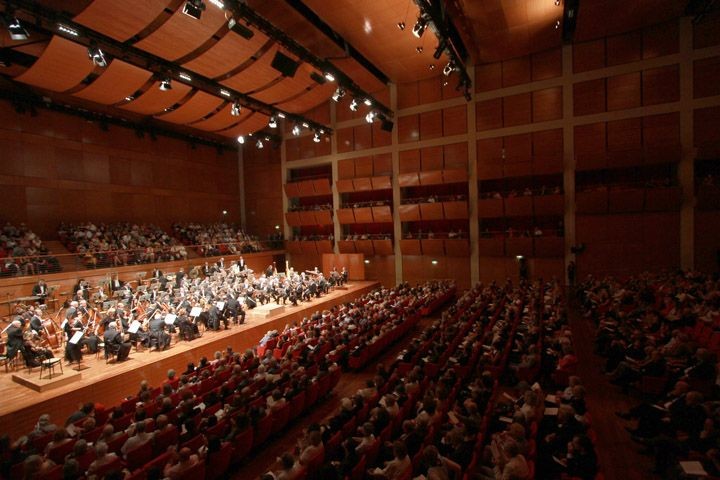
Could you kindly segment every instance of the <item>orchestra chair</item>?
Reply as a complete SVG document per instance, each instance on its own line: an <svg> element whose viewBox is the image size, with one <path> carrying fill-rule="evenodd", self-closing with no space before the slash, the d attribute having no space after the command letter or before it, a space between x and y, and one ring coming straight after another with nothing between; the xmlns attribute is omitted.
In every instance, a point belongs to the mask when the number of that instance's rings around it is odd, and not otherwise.
<svg viewBox="0 0 720 480"><path fill-rule="evenodd" d="M17 368L18 352L12 357L7 356L6 342L0 342L0 362L4 363L6 374L8 370L9 365L14 371Z"/></svg>
<svg viewBox="0 0 720 480"><path fill-rule="evenodd" d="M63 374L62 358L58 357L46 359L41 362L40 369L40 379L44 378L43 377L43 372L47 371L49 375L48 379L52 379L53 375L55 372L55 367L59 365L61 372L59 373Z"/></svg>

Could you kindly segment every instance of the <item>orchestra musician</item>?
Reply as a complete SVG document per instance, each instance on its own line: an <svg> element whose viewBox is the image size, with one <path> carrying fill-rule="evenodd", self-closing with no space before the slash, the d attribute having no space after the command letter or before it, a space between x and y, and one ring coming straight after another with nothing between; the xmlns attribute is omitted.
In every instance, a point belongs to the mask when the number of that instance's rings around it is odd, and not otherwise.
<svg viewBox="0 0 720 480"><path fill-rule="evenodd" d="M156 311L149 323L150 329L150 348L154 343L158 350L166 350L170 345L171 337L165 330L166 325L161 311Z"/></svg>
<svg viewBox="0 0 720 480"><path fill-rule="evenodd" d="M131 349L131 343L124 341L123 334L118 331L115 323L110 323L105 331L103 335L103 339L105 346L105 350L106 358L112 355L117 355L116 361L120 362L127 358Z"/></svg>
<svg viewBox="0 0 720 480"><path fill-rule="evenodd" d="M49 293L48 287L43 279L39 279L36 285L33 286L32 293L33 296L39 296L38 303L43 305Z"/></svg>
<svg viewBox="0 0 720 480"><path fill-rule="evenodd" d="M119 281L118 275L119 274L115 273L112 278L110 285L110 290L113 292L121 290L125 284L126 283L120 280Z"/></svg>
<svg viewBox="0 0 720 480"><path fill-rule="evenodd" d="M78 301L82 299L89 300L90 296L89 287L89 283L81 277L78 281L73 290L74 296L74 300Z"/></svg>
<svg viewBox="0 0 720 480"><path fill-rule="evenodd" d="M42 319L42 310L38 308L34 310L34 314L31 318L30 323L30 329L34 332L39 336L44 332L44 327Z"/></svg>
<svg viewBox="0 0 720 480"><path fill-rule="evenodd" d="M183 281L186 275L183 268L181 267L175 276L175 287L177 288L181 288L182 284Z"/></svg>
<svg viewBox="0 0 720 480"><path fill-rule="evenodd" d="M18 320L13 320L6 331L7 337L7 357L10 359L14 358L19 352L25 357L22 323Z"/></svg>
<svg viewBox="0 0 720 480"><path fill-rule="evenodd" d="M29 331L26 331L23 337L24 343L24 357L26 366L31 367L36 367L40 366L43 360L53 358L52 350L43 347L39 344L35 335Z"/></svg>

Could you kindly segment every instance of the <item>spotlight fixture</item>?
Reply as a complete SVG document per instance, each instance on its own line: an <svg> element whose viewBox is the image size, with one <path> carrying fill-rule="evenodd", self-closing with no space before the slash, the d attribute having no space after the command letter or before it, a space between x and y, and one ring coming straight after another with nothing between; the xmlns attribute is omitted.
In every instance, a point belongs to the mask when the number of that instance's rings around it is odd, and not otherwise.
<svg viewBox="0 0 720 480"><path fill-rule="evenodd" d="M226 97L231 97L231 96L230 92L224 89L220 89L219 94Z"/></svg>
<svg viewBox="0 0 720 480"><path fill-rule="evenodd" d="M554 2L555 6L560 6L561 2L561 0L555 0Z"/></svg>
<svg viewBox="0 0 720 480"><path fill-rule="evenodd" d="M282 112L278 112L277 115L278 118L285 119L286 117L286 115Z"/></svg>
<svg viewBox="0 0 720 480"><path fill-rule="evenodd" d="M299 125L295 123L292 129L292 134L295 136L299 136L301 132L301 129Z"/></svg>
<svg viewBox="0 0 720 480"><path fill-rule="evenodd" d="M201 0L187 0L183 8L182 13L191 17L197 20L200 20L202 13L205 9L205 3Z"/></svg>
<svg viewBox="0 0 720 480"><path fill-rule="evenodd" d="M107 65L106 59L102 50L95 45L90 45L88 48L88 56L94 65L101 68L105 68Z"/></svg>
<svg viewBox="0 0 720 480"><path fill-rule="evenodd" d="M160 83L159 88L161 91L168 91L172 89L171 79L169 77L162 79Z"/></svg>
<svg viewBox="0 0 720 480"><path fill-rule="evenodd" d="M452 74L455 69L453 62L448 62L444 68L443 70L443 74L444 76L448 76Z"/></svg>
<svg viewBox="0 0 720 480"><path fill-rule="evenodd" d="M354 112L358 110L358 103L356 99L354 97L349 106L350 110Z"/></svg>
<svg viewBox="0 0 720 480"><path fill-rule="evenodd" d="M302 125L302 127L307 128L309 128L309 124L307 122L303 122Z"/></svg>
<svg viewBox="0 0 720 480"><path fill-rule="evenodd" d="M240 144L244 144L245 142L245 137L241 135L237 137L237 142Z"/></svg>
<svg viewBox="0 0 720 480"><path fill-rule="evenodd" d="M422 53L424 49L423 48L422 46L418 46L417 48L416 46L416 52L418 53Z"/></svg>
<svg viewBox="0 0 720 480"><path fill-rule="evenodd" d="M17 41L21 41L29 39L29 34L27 30L23 27L21 23L18 19L14 17L6 18L6 21L8 32L12 40Z"/></svg>
<svg viewBox="0 0 720 480"><path fill-rule="evenodd" d="M406 25L404 21L402 21L397 23L397 27L403 32L406 26Z"/></svg>
<svg viewBox="0 0 720 480"><path fill-rule="evenodd" d="M320 142L320 134L317 132L316 131L313 137L313 142L318 143Z"/></svg>
<svg viewBox="0 0 720 480"><path fill-rule="evenodd" d="M328 81L334 82L335 81L335 77L332 73L328 72L326 72L325 71L324 76Z"/></svg>
<svg viewBox="0 0 720 480"><path fill-rule="evenodd" d="M180 73L178 76L182 79L189 82L190 81L192 81L192 77L189 75L185 73Z"/></svg>
<svg viewBox="0 0 720 480"><path fill-rule="evenodd" d="M372 106L372 100L369 98L365 98L363 103L367 106Z"/></svg>
<svg viewBox="0 0 720 480"><path fill-rule="evenodd" d="M209 0L210 3L221 9L224 9L225 7L224 3L220 0Z"/></svg>
<svg viewBox="0 0 720 480"><path fill-rule="evenodd" d="M338 87L335 91L332 97L333 101L337 102L345 95L345 91L342 87Z"/></svg>
<svg viewBox="0 0 720 480"><path fill-rule="evenodd" d="M236 101L231 107L230 114L235 117L239 116L241 112L241 107L240 103Z"/></svg>
<svg viewBox="0 0 720 480"><path fill-rule="evenodd" d="M435 69L435 65L434 64L430 64L428 67L431 71Z"/></svg>
<svg viewBox="0 0 720 480"><path fill-rule="evenodd" d="M58 24L57 29L61 32L71 36L78 37L80 33L76 30L67 26L62 24Z"/></svg>
<svg viewBox="0 0 720 480"><path fill-rule="evenodd" d="M374 119L375 119L376 113L375 111L371 111L366 114L365 119L367 123L373 123Z"/></svg>
<svg viewBox="0 0 720 480"><path fill-rule="evenodd" d="M268 127L271 128L277 128L277 121L275 115L271 116L268 123Z"/></svg>
<svg viewBox="0 0 720 480"><path fill-rule="evenodd" d="M258 140L256 144L257 149L263 149L264 147L263 143L261 139L258 139Z"/></svg>
<svg viewBox="0 0 720 480"><path fill-rule="evenodd" d="M248 28L244 25L243 25L233 18L230 18L228 22L228 28L242 37L246 39L250 39L254 36L254 32Z"/></svg>
<svg viewBox="0 0 720 480"><path fill-rule="evenodd" d="M555 29L559 29L561 25L561 21L559 20L557 20L555 24Z"/></svg>
<svg viewBox="0 0 720 480"><path fill-rule="evenodd" d="M419 16L413 28L412 32L415 37L420 38L422 37L427 27L427 21L423 16Z"/></svg>

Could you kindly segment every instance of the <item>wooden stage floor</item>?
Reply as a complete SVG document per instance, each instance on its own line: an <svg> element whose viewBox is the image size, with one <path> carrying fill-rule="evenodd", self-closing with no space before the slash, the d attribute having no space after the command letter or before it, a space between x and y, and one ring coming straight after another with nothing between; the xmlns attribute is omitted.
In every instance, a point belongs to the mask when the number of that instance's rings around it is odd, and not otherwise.
<svg viewBox="0 0 720 480"><path fill-rule="evenodd" d="M176 342L165 352L132 350L129 359L118 364L106 364L103 356L85 355L83 362L84 367L78 380L44 392L38 392L14 382L11 377L13 373L38 379L41 373L37 367L29 375L26 368L11 373L0 372L0 393L2 397L0 404L0 434L9 434L13 439L30 432L41 414L50 413L52 422L59 425L85 401L94 401L108 407L118 405L123 398L136 393L142 380L146 380L153 386L160 385L165 378L168 370L172 368L180 372L185 371L188 362L197 362L203 355L212 360L213 352L231 347L238 353L257 344L266 332L273 329L282 330L287 323L298 321L318 310L323 310L358 297L381 285L377 281L352 281L343 289L336 289L318 299L300 304L296 307L286 306L284 312L264 319L247 315L245 324L216 332L208 331L202 337L189 342ZM64 373L75 373L71 366L63 365Z"/></svg>

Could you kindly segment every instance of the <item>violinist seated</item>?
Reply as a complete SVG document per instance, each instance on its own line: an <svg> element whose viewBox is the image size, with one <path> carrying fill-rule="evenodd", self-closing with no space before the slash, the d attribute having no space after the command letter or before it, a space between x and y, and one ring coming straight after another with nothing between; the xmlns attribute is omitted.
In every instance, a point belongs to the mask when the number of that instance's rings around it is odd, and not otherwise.
<svg viewBox="0 0 720 480"><path fill-rule="evenodd" d="M149 322L150 330L149 342L151 348L154 344L158 350L166 350L170 345L171 337L165 330L166 327L162 312L158 311Z"/></svg>
<svg viewBox="0 0 720 480"><path fill-rule="evenodd" d="M105 344L105 355L106 359L113 355L117 355L117 361L119 362L125 360L128 356L131 349L131 343L124 341L123 336L117 329L117 325L114 323L109 323L103 335L103 339Z"/></svg>
<svg viewBox="0 0 720 480"><path fill-rule="evenodd" d="M243 324L245 321L245 312L241 304L235 296L229 294L226 298L225 308L227 318L232 318L236 325Z"/></svg>
<svg viewBox="0 0 720 480"><path fill-rule="evenodd" d="M39 342L39 337L31 331L26 331L23 336L24 342L24 359L27 367L40 367L43 361L54 357L52 351L49 349L42 347Z"/></svg>
<svg viewBox="0 0 720 480"><path fill-rule="evenodd" d="M200 335L199 330L196 324L191 321L188 316L186 308L181 308L178 312L177 317L175 321L175 326L179 329L179 337L187 341L192 340Z"/></svg>

